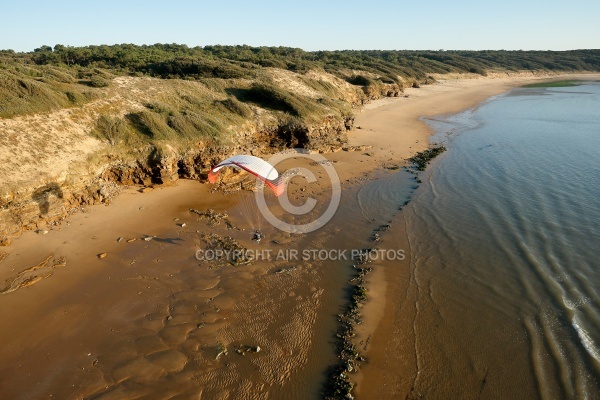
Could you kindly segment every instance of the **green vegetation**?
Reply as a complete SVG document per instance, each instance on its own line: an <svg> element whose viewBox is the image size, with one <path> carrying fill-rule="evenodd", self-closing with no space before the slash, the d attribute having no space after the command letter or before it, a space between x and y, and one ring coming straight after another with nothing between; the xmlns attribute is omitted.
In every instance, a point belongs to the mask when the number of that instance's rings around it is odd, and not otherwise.
<svg viewBox="0 0 600 400"><path fill-rule="evenodd" d="M58 44L53 47L44 46L27 53L17 53L11 50L0 50L0 118L81 106L120 87L112 83L114 78L128 76L178 80L167 95L153 94L143 109L121 116L115 116L115 110L101 110L93 134L112 145L137 146L157 145L161 141L179 144L181 148L198 141L228 144L228 132L252 118L259 119L264 114L281 126L297 127L329 118L345 120L352 116L352 107L368 99L384 96L397 96L407 86L417 87L434 81L433 75L451 73L473 73L485 75L490 71L538 70L543 71L600 71L600 50L579 50L558 52L542 51L331 51L307 52L297 48L277 47L223 46L190 47L174 44L69 47ZM321 79L326 71L339 80ZM295 79L294 85L287 85L280 80ZM295 90L298 85L306 89Z"/></svg>
<svg viewBox="0 0 600 400"><path fill-rule="evenodd" d="M19 115L40 112L81 105L100 96L100 93L91 89L86 85L78 83L75 70L53 66L41 66L22 64L17 62L5 63L0 63L0 117L7 118Z"/></svg>
<svg viewBox="0 0 600 400"><path fill-rule="evenodd" d="M221 125L218 121L214 120L212 116L205 114L182 110L165 113L150 110L128 115L130 119L143 133L154 139L169 140L176 140L182 138L192 139L195 137L214 138L218 136Z"/></svg>
<svg viewBox="0 0 600 400"><path fill-rule="evenodd" d="M228 92L235 96L237 108L245 104L243 103L254 104L262 108L280 112L288 115L294 118L286 118L291 122L312 122L328 115L346 116L351 114L351 110L346 104L324 97L317 99L294 93L270 83L260 82L254 82L248 89L229 89ZM305 80L305 82L312 82L312 84L306 85L318 91L334 94L334 89L329 88L323 82Z"/></svg>
<svg viewBox="0 0 600 400"><path fill-rule="evenodd" d="M362 73L356 76L350 71L362 71L385 83L401 83L405 81L425 80L432 73L468 72L484 75L491 70L600 71L600 50L542 51L385 51L378 50L358 51L329 51L307 52L297 48L277 47L222 46L191 47L175 44L160 44L139 46L127 44L109 46L68 47L61 45L41 47L30 53L16 53L9 50L0 51L0 61L12 60L27 64L65 66L84 68L102 68L114 73L141 74L164 78L186 78L253 79L261 69L266 67L279 68L301 73L314 69L323 69L335 75L342 76L355 84L364 86L373 78Z"/></svg>
<svg viewBox="0 0 600 400"><path fill-rule="evenodd" d="M538 88L559 87L570 87L577 86L581 85L582 82L578 80L563 80L561 81L554 81L535 83L522 86L522 87L529 88Z"/></svg>
<svg viewBox="0 0 600 400"><path fill-rule="evenodd" d="M90 78L90 86L99 88L101 87L105 87L109 86L109 82L105 79L102 77L98 75L95 75Z"/></svg>
<svg viewBox="0 0 600 400"><path fill-rule="evenodd" d="M219 102L221 106L227 109L227 110L244 118L249 118L252 114L251 108L234 98L228 98Z"/></svg>
<svg viewBox="0 0 600 400"><path fill-rule="evenodd" d="M124 140L128 137L127 132L127 125L123 119L107 116L101 115L98 120L95 129L93 132L99 139L108 141L113 146L120 142Z"/></svg>
<svg viewBox="0 0 600 400"><path fill-rule="evenodd" d="M260 83L253 83L249 89L239 89L234 92L239 100L250 102L252 102L264 108L286 112L294 116L300 116L303 110L303 105L297 98L286 91L270 84Z"/></svg>

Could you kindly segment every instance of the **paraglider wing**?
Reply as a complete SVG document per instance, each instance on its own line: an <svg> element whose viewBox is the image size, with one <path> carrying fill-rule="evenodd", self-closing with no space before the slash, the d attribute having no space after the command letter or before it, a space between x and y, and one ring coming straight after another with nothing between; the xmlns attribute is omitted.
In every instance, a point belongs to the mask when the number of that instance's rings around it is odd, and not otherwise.
<svg viewBox="0 0 600 400"><path fill-rule="evenodd" d="M209 182L215 183L218 173L221 168L229 166L242 169L254 175L272 189L276 196L278 196L282 194L284 190L284 183L276 170L272 165L258 157L247 155L236 155L238 156L233 156L223 161L216 166L212 168L208 175Z"/></svg>

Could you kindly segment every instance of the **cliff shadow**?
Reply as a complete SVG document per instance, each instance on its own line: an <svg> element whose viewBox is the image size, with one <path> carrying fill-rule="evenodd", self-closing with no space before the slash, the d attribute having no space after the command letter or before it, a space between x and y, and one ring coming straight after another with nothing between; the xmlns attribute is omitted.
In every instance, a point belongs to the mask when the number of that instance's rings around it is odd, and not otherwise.
<svg viewBox="0 0 600 400"><path fill-rule="evenodd" d="M51 183L40 187L33 192L32 196L32 200L37 203L41 214L43 215L48 213L50 206L50 196L53 195L61 200L64 196L62 190L57 183Z"/></svg>

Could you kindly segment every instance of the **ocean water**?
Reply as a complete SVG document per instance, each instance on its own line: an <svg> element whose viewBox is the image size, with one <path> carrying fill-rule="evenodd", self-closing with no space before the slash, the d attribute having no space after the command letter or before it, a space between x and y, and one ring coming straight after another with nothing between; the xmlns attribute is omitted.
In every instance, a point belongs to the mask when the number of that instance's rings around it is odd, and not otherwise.
<svg viewBox="0 0 600 400"><path fill-rule="evenodd" d="M599 399L600 392L600 84L589 82L575 87L553 88L520 88L489 100L475 109L456 115L428 121L439 133L433 139L447 143L448 151L436 160L423 176L423 183L404 212L411 248L411 273L416 287L414 328L418 370L412 391L428 398L566 398Z"/></svg>

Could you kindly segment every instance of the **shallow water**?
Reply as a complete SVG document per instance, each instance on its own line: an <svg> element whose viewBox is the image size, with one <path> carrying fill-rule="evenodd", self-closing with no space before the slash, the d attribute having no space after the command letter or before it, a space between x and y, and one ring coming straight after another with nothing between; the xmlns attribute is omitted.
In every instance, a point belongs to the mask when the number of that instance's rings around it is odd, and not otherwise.
<svg viewBox="0 0 600 400"><path fill-rule="evenodd" d="M433 398L593 398L600 397L600 275L597 248L600 238L600 85L589 83L577 87L537 89L518 89L490 100L476 109L446 118L428 121L440 132L433 140L445 141L449 150L425 173L424 183L405 212L412 252L411 268L419 292L416 299L417 315L414 322L419 373L414 384L414 392Z"/></svg>

